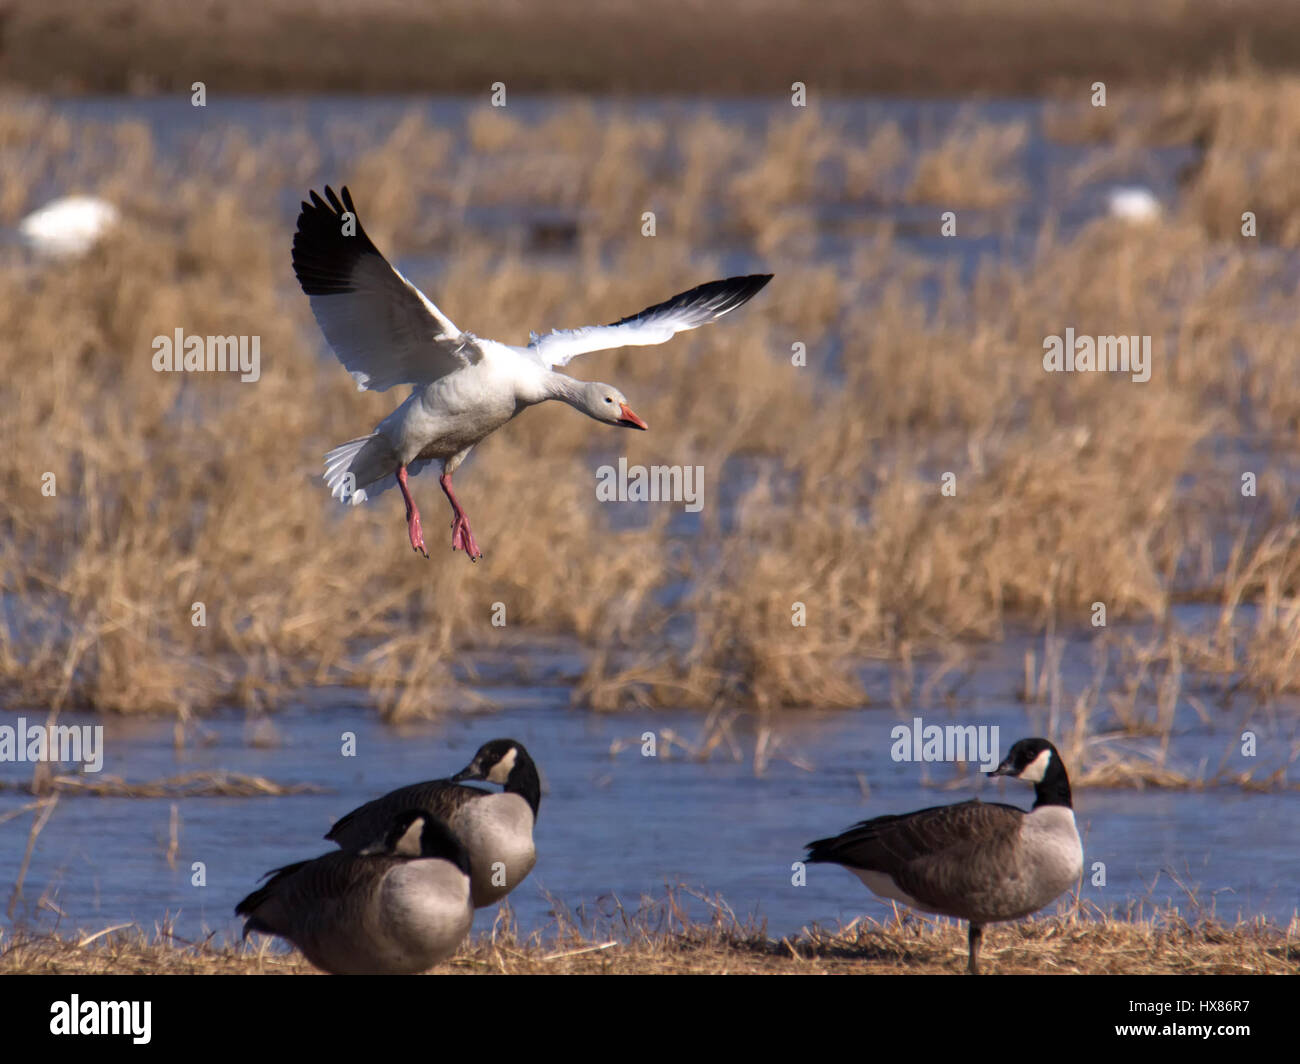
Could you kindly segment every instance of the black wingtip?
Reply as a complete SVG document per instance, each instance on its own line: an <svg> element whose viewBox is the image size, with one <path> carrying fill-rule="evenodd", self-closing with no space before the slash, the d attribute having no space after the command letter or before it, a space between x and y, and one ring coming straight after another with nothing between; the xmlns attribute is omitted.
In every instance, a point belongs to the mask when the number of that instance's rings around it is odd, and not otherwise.
<svg viewBox="0 0 1300 1064"><path fill-rule="evenodd" d="M314 189L309 191L309 200L302 203L293 240L292 262L295 273L304 292L309 295L326 295L352 292L351 273L360 259L369 254L381 255L362 227L347 186L343 186L341 200L330 185L325 185L323 199ZM351 212L354 227L346 237L343 232L343 216Z"/></svg>
<svg viewBox="0 0 1300 1064"><path fill-rule="evenodd" d="M699 317L686 327L693 328L715 320L747 303L772 279L773 274L752 274L735 276L701 284L640 312L609 324L616 326L647 321L660 315L685 313Z"/></svg>
<svg viewBox="0 0 1300 1064"><path fill-rule="evenodd" d="M753 274L733 277L700 286L700 293L712 301L715 315L720 316L738 308L748 302L772 280L774 274Z"/></svg>
<svg viewBox="0 0 1300 1064"><path fill-rule="evenodd" d="M774 274L769 273L767 274L754 274L745 276L742 280L746 283L746 294L743 301L747 301L764 288L773 278Z"/></svg>
<svg viewBox="0 0 1300 1064"><path fill-rule="evenodd" d="M347 210L351 209L350 202L346 208L343 203L330 185L325 185L323 191L324 195L318 194L315 189L310 189L308 195L310 202L302 201L299 219L300 229L304 214L309 217L315 214L322 214L335 218L339 217ZM350 201L345 185L344 195Z"/></svg>

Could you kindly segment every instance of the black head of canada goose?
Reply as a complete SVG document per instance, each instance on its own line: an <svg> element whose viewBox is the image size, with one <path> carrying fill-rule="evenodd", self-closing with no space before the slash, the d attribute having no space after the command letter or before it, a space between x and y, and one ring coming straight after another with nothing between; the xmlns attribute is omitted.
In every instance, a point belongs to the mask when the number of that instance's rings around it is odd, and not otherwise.
<svg viewBox="0 0 1300 1064"><path fill-rule="evenodd" d="M1007 776L1034 783L1036 800L1031 813L1013 806L976 800L863 821L839 836L809 843L806 861L838 863L856 874L873 893L921 911L969 920L969 971L976 975L983 924L1022 918L1044 907L1075 883L1082 873L1082 850L1074 819L1068 775L1055 746L1043 738L1020 739L990 776Z"/></svg>
<svg viewBox="0 0 1300 1064"><path fill-rule="evenodd" d="M288 939L317 967L334 974L406 974L422 972L454 953L469 931L474 912L470 894L470 860L463 843L442 819L413 808L392 817L382 843L367 855L334 851L313 860L295 863L269 873L269 881L238 903L235 914L245 916L244 937L255 931Z"/></svg>
<svg viewBox="0 0 1300 1064"><path fill-rule="evenodd" d="M482 745L468 765L450 778L404 786L356 809L339 819L325 836L348 852L364 852L377 846L394 814L406 809L423 809L444 819L460 837L470 854L474 906L482 907L496 903L528 875L536 861L533 831L540 805L541 787L537 767L522 744L512 739L496 739ZM466 785L464 781L485 781L503 786L501 793Z"/></svg>

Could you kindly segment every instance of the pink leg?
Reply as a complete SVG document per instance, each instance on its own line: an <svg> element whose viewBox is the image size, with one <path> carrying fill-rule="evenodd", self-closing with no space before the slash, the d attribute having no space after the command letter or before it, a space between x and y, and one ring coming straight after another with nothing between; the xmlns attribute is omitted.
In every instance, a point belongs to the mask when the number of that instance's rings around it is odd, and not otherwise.
<svg viewBox="0 0 1300 1064"><path fill-rule="evenodd" d="M413 549L429 557L423 538L419 513L408 487L406 465L399 465L396 475L397 480L405 501L410 541Z"/></svg>
<svg viewBox="0 0 1300 1064"><path fill-rule="evenodd" d="M454 519L452 525L452 550L462 549L467 553L471 561L475 561L482 556L471 531L468 518L458 501L452 489L451 475L445 472L440 478L440 483L452 506L454 513Z"/></svg>

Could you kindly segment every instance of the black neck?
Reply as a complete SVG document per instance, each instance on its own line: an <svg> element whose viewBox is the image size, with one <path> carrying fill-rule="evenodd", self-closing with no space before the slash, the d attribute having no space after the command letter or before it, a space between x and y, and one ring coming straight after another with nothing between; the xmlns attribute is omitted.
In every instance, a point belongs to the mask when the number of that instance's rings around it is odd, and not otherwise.
<svg viewBox="0 0 1300 1064"><path fill-rule="evenodd" d="M534 763L527 755L519 750L515 765L508 778L504 788L505 792L517 794L531 806L535 821L538 817L541 793L540 779Z"/></svg>
<svg viewBox="0 0 1300 1064"><path fill-rule="evenodd" d="M1049 771L1042 781L1036 784L1034 809L1046 806L1062 806L1072 809L1072 795L1067 773L1060 763L1058 757L1053 757Z"/></svg>
<svg viewBox="0 0 1300 1064"><path fill-rule="evenodd" d="M471 874L470 854L463 843L449 828L440 825L436 827L426 826L423 839L421 856L441 858L451 862L467 876Z"/></svg>

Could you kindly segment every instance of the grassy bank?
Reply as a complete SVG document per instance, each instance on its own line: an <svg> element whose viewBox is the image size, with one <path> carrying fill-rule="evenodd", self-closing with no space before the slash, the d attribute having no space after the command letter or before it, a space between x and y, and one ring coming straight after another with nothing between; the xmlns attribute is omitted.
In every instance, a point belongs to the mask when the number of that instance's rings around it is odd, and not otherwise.
<svg viewBox="0 0 1300 1064"><path fill-rule="evenodd" d="M159 0L113 0L89 6L76 0L16 0L5 8L0 81L44 90L98 92L139 91L189 93L192 81L204 80L215 93L300 91L485 93L498 80L519 92L774 93L802 80L819 92L933 94L1028 94L1064 84L1147 85L1172 76L1198 74L1247 54L1270 69L1294 69L1300 52L1300 20L1286 0L1154 0L1138 5L1092 0L1041 6L1013 0L872 3L835 0L811 8L784 0L740 0L711 6L680 0L592 4L565 0L533 6L502 0L458 0L431 5L415 0L381 0L360 10L343 0L210 0L180 5Z"/></svg>
<svg viewBox="0 0 1300 1064"><path fill-rule="evenodd" d="M885 925L865 920L835 932L813 930L791 940L772 941L759 930L721 923L652 931L642 925L624 928L622 934L585 934L572 929L523 939L507 929L478 937L433 973L459 975L494 974L963 974L968 946L964 925L932 921ZM987 972L1003 974L1300 974L1300 927L1280 928L1262 923L1225 926L1210 922L1191 923L1168 910L1146 919L1125 920L1054 917L986 928L980 959ZM241 949L150 940L136 929L97 936L7 936L0 940L0 974L310 974L315 971L299 954L249 946Z"/></svg>

